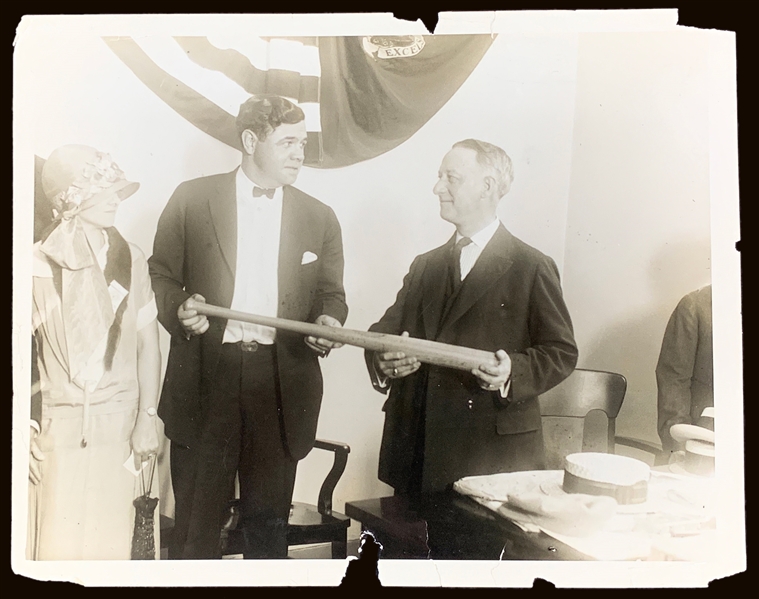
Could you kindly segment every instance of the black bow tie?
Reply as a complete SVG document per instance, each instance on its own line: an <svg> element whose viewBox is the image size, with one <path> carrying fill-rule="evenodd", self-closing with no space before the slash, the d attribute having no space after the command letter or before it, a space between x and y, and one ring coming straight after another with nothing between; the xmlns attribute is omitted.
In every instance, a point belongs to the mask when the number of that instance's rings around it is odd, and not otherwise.
<svg viewBox="0 0 759 599"><path fill-rule="evenodd" d="M259 187L254 186L252 193L253 197L260 197L266 195L269 199L273 199L276 190L275 188L267 189L263 189Z"/></svg>

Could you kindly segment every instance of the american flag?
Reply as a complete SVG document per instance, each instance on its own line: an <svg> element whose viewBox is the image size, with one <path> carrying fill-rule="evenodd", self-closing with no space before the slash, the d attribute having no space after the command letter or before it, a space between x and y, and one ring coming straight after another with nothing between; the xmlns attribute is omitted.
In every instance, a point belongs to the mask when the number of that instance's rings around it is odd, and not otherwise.
<svg viewBox="0 0 759 599"><path fill-rule="evenodd" d="M234 121L240 105L254 93L279 94L298 103L305 112L308 135L306 165L323 168L342 167L375 157L394 148L410 137L449 100L473 70L492 43L491 35L320 37L266 37L222 33L205 37L183 37L159 36L102 38L114 53L130 68L137 78L182 117L211 136L232 147L240 148Z"/></svg>
<svg viewBox="0 0 759 599"><path fill-rule="evenodd" d="M304 111L308 135L306 164L318 164L322 160L320 107L319 100L321 68L317 38L269 38L250 36L243 37L212 35L207 37L146 36L137 38L123 37L104 38L105 42L145 85L189 122L220 141L238 149L240 141L235 128L235 119L240 105L254 93L275 93L296 102Z"/></svg>

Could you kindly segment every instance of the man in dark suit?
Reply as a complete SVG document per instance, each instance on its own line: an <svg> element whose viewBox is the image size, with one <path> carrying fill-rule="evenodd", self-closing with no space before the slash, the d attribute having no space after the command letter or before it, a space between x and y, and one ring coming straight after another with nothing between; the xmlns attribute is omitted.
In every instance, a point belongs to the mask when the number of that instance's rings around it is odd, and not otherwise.
<svg viewBox="0 0 759 599"><path fill-rule="evenodd" d="M670 428L676 424L696 424L705 408L714 406L713 377L712 311L712 295L711 284L686 294L680 301L671 316L666 327L656 370L658 397L658 430L667 460L670 453L682 448L670 435Z"/></svg>
<svg viewBox="0 0 759 599"><path fill-rule="evenodd" d="M187 307L188 298L251 313L341 327L348 313L342 281L344 263L340 226L332 209L292 186L303 163L306 129L302 110L285 99L268 95L252 97L242 105L236 122L242 145L242 166L232 172L183 182L175 191L159 220L150 268L161 323L171 335L171 348L158 412L171 442L171 473L176 502L176 516L169 554L171 558L220 558L220 534L226 506L238 474L246 558L284 558L287 554L286 532L297 464L313 447L323 387L318 358L339 345L324 339L307 338L271 328L206 317Z"/></svg>
<svg viewBox="0 0 759 599"><path fill-rule="evenodd" d="M439 197L441 218L456 225L456 232L446 244L415 258L394 304L370 330L420 338L495 352L495 360L469 372L420 364L415 357L400 352L366 353L367 363L374 387L389 396L383 408L386 414L379 464L379 479L394 487L397 494L415 498L443 490L464 476L543 468L544 461L538 395L561 382L575 367L578 355L569 314L562 298L558 270L553 260L511 235L497 219L496 206L509 189L513 177L511 161L501 148L474 139L455 144L442 163L434 193Z"/></svg>

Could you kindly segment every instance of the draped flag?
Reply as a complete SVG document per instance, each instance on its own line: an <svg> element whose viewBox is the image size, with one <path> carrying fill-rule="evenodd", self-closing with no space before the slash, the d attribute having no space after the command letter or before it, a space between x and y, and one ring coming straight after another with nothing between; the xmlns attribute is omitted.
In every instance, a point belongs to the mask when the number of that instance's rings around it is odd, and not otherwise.
<svg viewBox="0 0 759 599"><path fill-rule="evenodd" d="M231 147L240 148L234 122L240 105L254 93L274 93L295 101L304 110L308 137L306 165L320 168L342 167L375 157L394 148L410 137L448 101L471 73L492 43L491 35L384 36L344 37L261 37L218 34L206 37L108 37L103 40L137 78L182 117L206 133Z"/></svg>

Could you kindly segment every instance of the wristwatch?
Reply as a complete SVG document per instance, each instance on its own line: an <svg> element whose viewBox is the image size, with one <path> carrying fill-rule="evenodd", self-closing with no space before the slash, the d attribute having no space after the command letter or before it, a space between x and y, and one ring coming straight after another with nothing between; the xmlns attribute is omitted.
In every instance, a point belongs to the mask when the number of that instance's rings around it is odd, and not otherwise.
<svg viewBox="0 0 759 599"><path fill-rule="evenodd" d="M157 413L156 409L152 406L145 409L144 410L148 415L149 416L155 416Z"/></svg>

